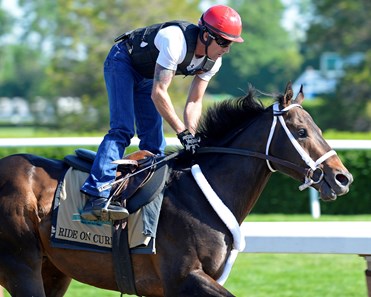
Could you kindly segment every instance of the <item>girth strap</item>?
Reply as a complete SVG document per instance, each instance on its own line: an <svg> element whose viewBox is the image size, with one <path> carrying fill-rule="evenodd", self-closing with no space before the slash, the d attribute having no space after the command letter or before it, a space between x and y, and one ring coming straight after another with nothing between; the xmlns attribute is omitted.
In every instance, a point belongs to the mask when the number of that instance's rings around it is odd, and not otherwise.
<svg viewBox="0 0 371 297"><path fill-rule="evenodd" d="M115 277L118 288L121 293L125 293L131 295L137 295L135 283L135 279L132 264L128 240L128 234L127 221L116 221L112 228L112 252L114 267Z"/></svg>

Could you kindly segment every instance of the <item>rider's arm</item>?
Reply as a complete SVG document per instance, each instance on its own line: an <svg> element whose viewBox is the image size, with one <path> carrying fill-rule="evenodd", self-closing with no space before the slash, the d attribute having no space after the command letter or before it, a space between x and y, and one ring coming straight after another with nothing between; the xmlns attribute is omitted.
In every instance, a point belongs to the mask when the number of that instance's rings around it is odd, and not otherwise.
<svg viewBox="0 0 371 297"><path fill-rule="evenodd" d="M170 85L175 74L175 71L167 69L156 63L153 84L152 92L151 96L154 103L158 111L161 115L169 124L172 128L177 134L185 130L186 128L184 124L180 119L176 113L170 97L168 93L168 89Z"/></svg>
<svg viewBox="0 0 371 297"><path fill-rule="evenodd" d="M194 135L195 134L199 119L200 119L202 111L202 100L208 85L208 81L202 79L196 75L193 80L189 92L187 101L184 112L184 120L186 128Z"/></svg>

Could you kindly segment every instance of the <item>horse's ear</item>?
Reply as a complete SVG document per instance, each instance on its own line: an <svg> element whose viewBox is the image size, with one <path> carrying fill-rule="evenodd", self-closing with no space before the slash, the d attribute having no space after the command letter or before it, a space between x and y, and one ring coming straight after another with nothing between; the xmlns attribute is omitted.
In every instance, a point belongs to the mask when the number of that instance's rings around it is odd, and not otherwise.
<svg viewBox="0 0 371 297"><path fill-rule="evenodd" d="M302 84L299 91L299 92L296 97L295 99L295 103L296 103L301 105L304 99L303 86Z"/></svg>
<svg viewBox="0 0 371 297"><path fill-rule="evenodd" d="M285 92L283 98L283 103L282 101L283 108L284 108L291 104L291 100L293 96L293 92L292 85L291 81L289 81L286 86Z"/></svg>

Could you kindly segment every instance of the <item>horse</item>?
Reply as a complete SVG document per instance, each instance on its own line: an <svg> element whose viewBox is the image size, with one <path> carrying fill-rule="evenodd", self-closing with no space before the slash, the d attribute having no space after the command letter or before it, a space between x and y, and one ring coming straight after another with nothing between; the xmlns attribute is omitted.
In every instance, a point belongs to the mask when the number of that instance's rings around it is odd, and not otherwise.
<svg viewBox="0 0 371 297"><path fill-rule="evenodd" d="M304 95L302 87L294 100L292 85L288 83L284 93L275 95L275 104L265 107L256 95L257 91L250 87L245 96L223 101L208 109L196 130L201 139L200 147L194 155L183 154L169 161L171 173L167 181L161 208L156 239L156 253L151 255L131 254L137 296L235 296L217 280L222 276L232 252L239 248L238 238L211 203L196 177L201 173L213 195L218 197L220 203L233 218L238 227L249 214L273 172L277 171L303 183L302 188L313 187L319 191L322 201L332 201L348 192L353 178L336 154L324 139L320 130L309 114L302 106ZM0 284L13 296L64 296L72 279L89 285L108 290L119 291L114 272L114 260L111 253L98 253L90 251L80 251L51 247L50 240L52 206L54 193L66 165L63 161L49 159L29 154L18 154L8 156L0 160Z"/></svg>

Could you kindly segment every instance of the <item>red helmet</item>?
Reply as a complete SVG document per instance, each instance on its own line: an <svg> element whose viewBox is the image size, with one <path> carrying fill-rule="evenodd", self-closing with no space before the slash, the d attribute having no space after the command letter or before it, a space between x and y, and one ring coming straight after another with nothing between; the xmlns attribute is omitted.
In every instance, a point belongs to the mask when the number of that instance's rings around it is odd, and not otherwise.
<svg viewBox="0 0 371 297"><path fill-rule="evenodd" d="M227 6L221 5L213 6L203 13L200 19L199 24L200 27L205 27L210 31L228 40L235 42L242 42L244 41L241 36L242 28L242 24L241 19L238 13L233 9Z"/></svg>

